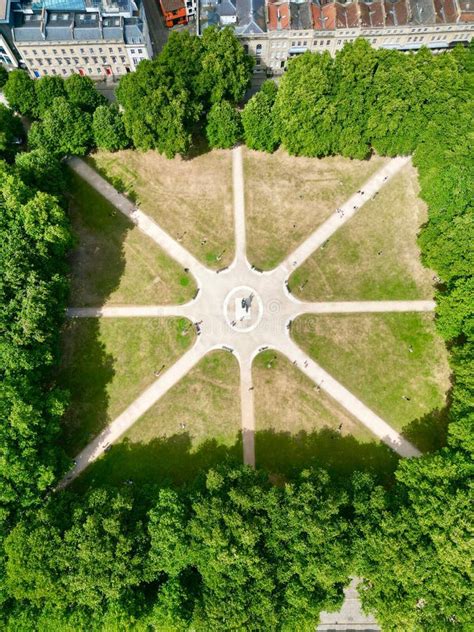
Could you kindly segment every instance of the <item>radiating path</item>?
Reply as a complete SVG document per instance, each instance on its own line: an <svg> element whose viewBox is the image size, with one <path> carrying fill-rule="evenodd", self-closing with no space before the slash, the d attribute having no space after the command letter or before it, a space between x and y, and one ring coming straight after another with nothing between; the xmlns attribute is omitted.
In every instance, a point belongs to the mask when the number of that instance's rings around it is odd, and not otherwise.
<svg viewBox="0 0 474 632"><path fill-rule="evenodd" d="M409 457L420 456L419 450L403 437L381 418L371 410L313 360L287 336L287 342L277 349L286 356L321 389L328 394L372 432L402 457Z"/></svg>
<svg viewBox="0 0 474 632"><path fill-rule="evenodd" d="M59 484L59 488L64 487L84 470L95 460L100 456L115 442L171 388L189 372L206 353L198 341L191 349L182 356L149 387L122 413L113 421L76 457L74 466L63 481Z"/></svg>
<svg viewBox="0 0 474 632"><path fill-rule="evenodd" d="M244 187L243 164L243 150L241 145L234 148L232 152L233 195L234 217L235 243L235 259L245 261L246 259L246 238L245 215Z"/></svg>
<svg viewBox="0 0 474 632"><path fill-rule="evenodd" d="M174 259L184 267L189 269L193 275L199 277L199 272L205 268L198 260L175 240L147 215L135 207L130 200L120 193L82 159L75 157L68 159L68 166L113 205L142 231L154 241Z"/></svg>
<svg viewBox="0 0 474 632"><path fill-rule="evenodd" d="M373 313L396 312L432 312L435 308L435 302L431 300L411 300L407 301L353 301L331 302L298 302L300 313L326 314L331 313Z"/></svg>
<svg viewBox="0 0 474 632"><path fill-rule="evenodd" d="M186 305L135 305L131 306L114 306L70 308L66 311L69 318L112 317L162 317L187 316L187 310Z"/></svg>
<svg viewBox="0 0 474 632"><path fill-rule="evenodd" d="M70 308L67 313L70 318L93 317L155 317L182 316L190 319L199 330L195 345L168 369L78 455L74 467L59 486L64 487L122 436L151 406L181 379L210 350L222 347L235 353L240 365L240 392L244 463L255 466L255 437L254 394L252 380L252 360L256 353L269 345L283 353L322 389L401 456L411 457L420 455L418 450L309 357L292 340L286 327L289 320L301 314L408 312L431 312L435 306L434 301L364 301L308 302L300 301L287 291L284 282L292 271L341 226L396 173L408 162L410 158L396 158L380 170L353 196L304 242L276 269L262 275L250 269L246 258L245 214L242 147L233 149L233 189L236 254L231 266L221 273L209 270L145 214L137 210L128 199L117 191L81 159L71 158L69 166L150 237L169 255L190 271L199 282L198 295L189 303L182 305L140 305ZM244 285L257 288L262 304L266 307L260 326L245 334L227 321L223 309L226 295Z"/></svg>
<svg viewBox="0 0 474 632"><path fill-rule="evenodd" d="M245 464L255 467L255 429L254 406L254 388L252 382L252 360L250 357L240 358L240 389L242 430L243 446L243 459Z"/></svg>
<svg viewBox="0 0 474 632"><path fill-rule="evenodd" d="M378 171L361 187L360 192L354 194L320 226L277 267L285 271L286 279L295 268L300 266L313 252L323 244L343 225L356 214L359 209L369 200L395 175L410 161L410 157L396 157Z"/></svg>

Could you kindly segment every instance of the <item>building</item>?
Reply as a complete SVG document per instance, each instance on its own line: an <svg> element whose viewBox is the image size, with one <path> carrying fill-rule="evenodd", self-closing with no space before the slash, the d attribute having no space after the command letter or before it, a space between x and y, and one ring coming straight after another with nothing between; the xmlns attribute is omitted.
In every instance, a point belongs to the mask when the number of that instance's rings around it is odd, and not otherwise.
<svg viewBox="0 0 474 632"><path fill-rule="evenodd" d="M408 52L426 46L434 51L446 50L458 44L467 45L474 35L474 0L352 0L345 1L321 0L201 0L200 19L200 29L212 24L225 25L234 19L235 29L249 53L255 57L256 71L276 74L283 73L288 59L308 51L328 51L333 55L347 43L353 41L358 37L364 37L376 48L395 49ZM233 15L229 15L231 6L236 6Z"/></svg>
<svg viewBox="0 0 474 632"><path fill-rule="evenodd" d="M160 5L165 21L166 26L169 28L178 25L188 24L188 14L185 2L185 0L160 0ZM190 0L191 4L192 0Z"/></svg>
<svg viewBox="0 0 474 632"><path fill-rule="evenodd" d="M96 79L116 78L134 70L140 61L151 57L151 47L146 18L142 5L138 5L135 0L21 0L10 4L10 23L11 41L21 66L27 69L32 77L51 75L67 76L76 73Z"/></svg>
<svg viewBox="0 0 474 632"><path fill-rule="evenodd" d="M11 31L11 9L10 0L0 0L0 63L8 69L12 69L17 68L19 64L12 40Z"/></svg>

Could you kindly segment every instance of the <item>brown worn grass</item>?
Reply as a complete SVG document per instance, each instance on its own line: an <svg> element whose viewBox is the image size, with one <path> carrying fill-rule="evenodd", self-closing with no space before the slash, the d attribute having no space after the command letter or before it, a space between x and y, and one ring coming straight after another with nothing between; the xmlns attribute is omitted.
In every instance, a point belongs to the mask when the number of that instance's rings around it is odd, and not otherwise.
<svg viewBox="0 0 474 632"><path fill-rule="evenodd" d="M233 355L223 351L215 351L206 356L176 385L147 412L126 434L126 438L133 443L147 443L158 437L170 437L174 435L187 434L194 449L207 440L213 440L220 444L231 446L237 441L241 426L238 365Z"/></svg>
<svg viewBox="0 0 474 632"><path fill-rule="evenodd" d="M71 286L70 305L75 306L182 303L191 299L196 288L193 279L154 242L118 212L99 194L77 175L71 174L72 183L69 212L76 240L76 246L71 254Z"/></svg>
<svg viewBox="0 0 474 632"><path fill-rule="evenodd" d="M313 433L326 428L337 432L341 424L340 436L351 435L362 441L378 441L367 429L321 390L285 357L278 353L268 351L257 356L253 366L253 383L255 387L255 409L257 433L263 430L272 430L276 432L287 432L295 435L300 432Z"/></svg>
<svg viewBox="0 0 474 632"><path fill-rule="evenodd" d="M376 171L386 163L386 159L376 156L365 162L336 157L320 159L290 156L281 149L273 154L244 150L244 164L248 259L251 263L262 269L270 269L278 264L330 215L338 206L353 193Z"/></svg>
<svg viewBox="0 0 474 632"><path fill-rule="evenodd" d="M189 160L178 157L170 160L154 151L142 152L128 150L115 153L100 151L92 156L92 164L116 187L126 192L139 202L141 209L152 217L172 236L181 240L182 245L208 266L219 268L229 264L233 259L234 245L232 199L232 167L230 151L216 150Z"/></svg>
<svg viewBox="0 0 474 632"><path fill-rule="evenodd" d="M426 204L418 198L419 190L416 169L409 163L383 188L375 198L366 203L352 219L333 235L324 248L316 251L290 278L290 287L295 294L307 300L347 300L414 299L431 298L433 294L433 272L422 265L416 240L418 231L427 218Z"/></svg>

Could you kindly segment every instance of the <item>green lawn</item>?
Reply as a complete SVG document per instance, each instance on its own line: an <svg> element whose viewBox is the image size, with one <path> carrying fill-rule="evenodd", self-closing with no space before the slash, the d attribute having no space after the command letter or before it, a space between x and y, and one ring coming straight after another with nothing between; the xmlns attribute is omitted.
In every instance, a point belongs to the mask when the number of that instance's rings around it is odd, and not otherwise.
<svg viewBox="0 0 474 632"><path fill-rule="evenodd" d="M142 152L127 150L114 153L99 151L91 156L90 163L119 190L123 191L140 204L140 208L158 222L160 226L209 267L218 269L227 265L232 261L234 253L234 241L232 191L232 167L231 152L227 150L215 150L196 157L191 160L178 157L170 160L154 151Z"/></svg>
<svg viewBox="0 0 474 632"><path fill-rule="evenodd" d="M184 303L191 299L195 289L194 280L156 244L136 227L82 179L75 174L71 174L70 214L77 243L71 257L72 269L70 302L72 306L98 306L102 305Z"/></svg>
<svg viewBox="0 0 474 632"><path fill-rule="evenodd" d="M335 211L337 207L358 189L369 177L386 163L387 159L375 156L365 162L337 157L320 159L290 156L281 149L271 154L244 149L245 196L248 260L260 269L271 269L279 263Z"/></svg>
<svg viewBox="0 0 474 632"><path fill-rule="evenodd" d="M233 355L223 351L215 351L206 356L176 385L157 402L127 433L108 453L89 468L78 483L82 487L91 484L96 480L118 484L130 478L137 483L146 483L181 484L192 480L198 474L228 458L241 463L242 455L238 363Z"/></svg>
<svg viewBox="0 0 474 632"><path fill-rule="evenodd" d="M356 469L364 469L387 475L394 470L397 460L396 454L384 445L361 424L320 389L285 357L273 351L266 351L256 356L253 367L253 383L255 388L256 444L256 465L272 472L288 476L293 469L311 464L330 469L336 474L347 475Z"/></svg>
<svg viewBox="0 0 474 632"><path fill-rule="evenodd" d="M74 456L109 423L134 401L140 393L156 379L154 373L164 365L168 368L194 341L194 330L187 328L188 320L175 318L157 319L125 318L104 319L87 318L66 321L62 334L62 361L58 377L59 386L70 391L70 406L63 420L63 444L69 455ZM185 329L187 335L181 335Z"/></svg>
<svg viewBox="0 0 474 632"><path fill-rule="evenodd" d="M353 218L331 237L323 249L319 249L290 277L289 286L295 294L306 300L339 300L424 299L433 297L433 272L423 267L420 260L420 253L416 241L418 231L427 218L426 206L418 197L419 190L416 169L408 164L382 189L376 197L365 204Z"/></svg>
<svg viewBox="0 0 474 632"><path fill-rule="evenodd" d="M444 411L447 392L450 386L450 374L446 349L443 342L436 332L432 315L428 314L356 314L358 315L304 316L297 319L292 329L292 334L296 342L325 369L392 426L400 431L423 450L435 449L444 439Z"/></svg>

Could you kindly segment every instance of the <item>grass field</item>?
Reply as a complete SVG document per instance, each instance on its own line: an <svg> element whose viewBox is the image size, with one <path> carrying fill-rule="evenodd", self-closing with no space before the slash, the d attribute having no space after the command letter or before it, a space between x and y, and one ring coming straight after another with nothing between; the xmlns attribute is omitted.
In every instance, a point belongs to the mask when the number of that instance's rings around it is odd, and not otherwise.
<svg viewBox="0 0 474 632"><path fill-rule="evenodd" d="M71 257L72 270L70 302L72 306L98 306L102 305L183 303L191 299L195 289L194 281L176 262L171 259L151 240L121 214L81 178L71 173L71 183L70 214L77 243Z"/></svg>
<svg viewBox="0 0 474 632"><path fill-rule="evenodd" d="M115 153L99 151L90 158L92 165L118 189L125 192L139 203L141 209L155 219L160 226L209 267L220 268L229 264L233 259L234 247L232 196L232 164L230 151L216 150L188 160L177 157L171 161L154 151L142 152L128 150Z"/></svg>
<svg viewBox="0 0 474 632"><path fill-rule="evenodd" d="M393 427L401 432L423 450L434 449L444 441L444 413L446 394L450 386L450 373L447 358L447 352L443 342L436 332L432 314L360 314L356 315L302 316L293 323L292 334L298 344L327 371Z"/></svg>
<svg viewBox="0 0 474 632"><path fill-rule="evenodd" d="M282 150L269 154L245 150L244 155L245 194L248 260L260 269L270 269L276 266L331 214L344 201L351 195L376 171L386 163L386 159L376 156L367 161L351 160L339 157L319 159L290 156Z"/></svg>
<svg viewBox="0 0 474 632"><path fill-rule="evenodd" d="M207 355L174 387L149 410L108 453L89 468L79 482L80 486L91 484L96 480L118 484L130 478L137 483L153 482L181 484L191 480L200 472L227 459L232 459L241 463L242 455L238 363L233 355L223 351L216 351Z"/></svg>
<svg viewBox="0 0 474 632"><path fill-rule="evenodd" d="M154 373L164 365L168 368L194 341L193 330L187 328L188 320L175 318L155 319L124 318L100 319L86 318L66 321L62 337L62 362L58 378L59 386L70 391L70 406L63 420L63 444L67 452L72 456L76 454L109 423L128 406L148 386L156 379ZM185 328L188 334L181 335Z"/></svg>
<svg viewBox="0 0 474 632"><path fill-rule="evenodd" d="M426 206L418 197L419 190L415 168L407 164L387 185L382 188L377 196L362 207L357 215L332 236L323 249L318 250L290 277L289 284L295 294L306 300L362 300L431 298L433 294L433 272L422 266L416 239L420 227L427 219Z"/></svg>
<svg viewBox="0 0 474 632"><path fill-rule="evenodd" d="M285 357L272 351L266 351L256 357L253 366L253 382L255 388L256 444L256 463L270 472L289 475L293 469L311 464L330 469L336 474L347 475L356 469L364 469L385 475L393 471L398 458L361 424L320 389Z"/></svg>

